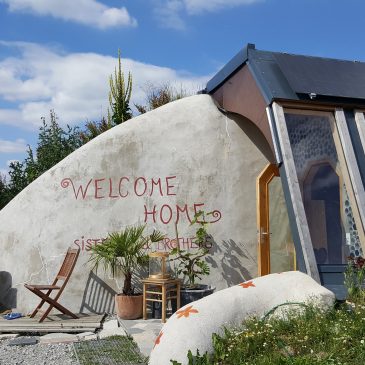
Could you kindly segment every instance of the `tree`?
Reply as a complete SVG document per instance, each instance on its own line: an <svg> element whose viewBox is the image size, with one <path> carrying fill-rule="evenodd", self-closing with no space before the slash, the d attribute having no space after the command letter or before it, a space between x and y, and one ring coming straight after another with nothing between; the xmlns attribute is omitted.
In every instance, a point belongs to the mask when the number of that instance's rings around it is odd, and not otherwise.
<svg viewBox="0 0 365 365"><path fill-rule="evenodd" d="M80 138L82 143L84 144L101 134L110 129L114 126L111 122L111 118L107 119L103 117L101 121L97 122L93 121L87 122L85 125L85 130L80 132Z"/></svg>
<svg viewBox="0 0 365 365"><path fill-rule="evenodd" d="M50 121L48 124L43 116L39 134L37 146L35 154L30 146L28 146L26 159L22 162L17 161L11 163L9 167L9 174L10 178L7 183L3 177L0 186L0 210L13 198L29 184L46 171L48 170L82 145L79 131L77 127L72 128L68 125L66 130L59 126L58 122L58 118L53 110L50 111Z"/></svg>
<svg viewBox="0 0 365 365"><path fill-rule="evenodd" d="M7 186L8 188L9 198L13 198L15 196L21 191L29 184L27 175L26 174L24 166L25 164L18 161L16 161L9 164L9 173L10 179Z"/></svg>
<svg viewBox="0 0 365 365"><path fill-rule="evenodd" d="M147 84L146 89L146 99L147 105L134 104L136 108L141 115L151 110L155 109L168 103L185 97L189 94L181 87L179 91L169 83L165 83L159 86L154 86L151 84Z"/></svg>
<svg viewBox="0 0 365 365"><path fill-rule="evenodd" d="M9 193L6 180L6 177L0 173L0 209L4 206L10 201L9 197Z"/></svg>
<svg viewBox="0 0 365 365"><path fill-rule="evenodd" d="M0 176L0 210L15 196L28 185L24 170L23 168L23 164L17 161L10 163L9 169L9 173L10 179L8 183L4 176Z"/></svg>
<svg viewBox="0 0 365 365"><path fill-rule="evenodd" d="M115 68L114 75L112 74L109 79L110 92L109 93L109 102L111 110L111 117L108 110L108 118L109 122L115 124L113 125L118 125L132 118L132 112L129 105L130 100L132 91L132 76L130 72L128 73L127 84L125 86L125 81L124 74L121 68L121 61L120 50L118 50L118 68L119 69Z"/></svg>
<svg viewBox="0 0 365 365"><path fill-rule="evenodd" d="M58 118L53 109L50 112L50 121L48 125L44 117L42 117L42 125L40 129L36 151L36 155L34 156L32 149L28 146L27 156L24 162L24 168L28 183L30 183L43 173L48 170L63 159L82 145L79 132L77 127L72 128L68 124L65 131L58 123Z"/></svg>

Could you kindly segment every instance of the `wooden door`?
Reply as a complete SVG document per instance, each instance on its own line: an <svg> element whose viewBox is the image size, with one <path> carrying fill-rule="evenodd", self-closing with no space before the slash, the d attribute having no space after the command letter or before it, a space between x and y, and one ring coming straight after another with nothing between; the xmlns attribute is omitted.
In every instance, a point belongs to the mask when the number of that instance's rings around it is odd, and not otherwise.
<svg viewBox="0 0 365 365"><path fill-rule="evenodd" d="M294 245L291 233L287 209L278 168L273 164L268 164L257 178L257 220L258 242L258 274L261 276L276 272L296 270L296 261Z"/></svg>
<svg viewBox="0 0 365 365"><path fill-rule="evenodd" d="M257 178L257 220L258 242L258 275L261 276L266 275L270 273L270 244L269 199L269 184L275 176L279 177L279 172L278 167L274 164L268 164Z"/></svg>

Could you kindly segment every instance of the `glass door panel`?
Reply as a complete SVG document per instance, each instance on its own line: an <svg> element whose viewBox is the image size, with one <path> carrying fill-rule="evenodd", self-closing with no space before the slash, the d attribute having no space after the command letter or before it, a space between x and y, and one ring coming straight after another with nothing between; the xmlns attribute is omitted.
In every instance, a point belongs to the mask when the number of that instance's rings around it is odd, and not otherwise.
<svg viewBox="0 0 365 365"><path fill-rule="evenodd" d="M280 177L274 177L269 184L269 218L270 240L270 272L272 273L296 270L296 264L294 244L291 233L286 205Z"/></svg>
<svg viewBox="0 0 365 365"><path fill-rule="evenodd" d="M359 216L354 202L351 183L345 162L334 119L332 115L327 113L307 112L303 111L297 113L287 112L285 116L298 179L301 189L304 207L306 214L314 251L318 265L339 265L346 264L347 256L351 255L356 256L361 252L357 228L362 226L357 221Z"/></svg>

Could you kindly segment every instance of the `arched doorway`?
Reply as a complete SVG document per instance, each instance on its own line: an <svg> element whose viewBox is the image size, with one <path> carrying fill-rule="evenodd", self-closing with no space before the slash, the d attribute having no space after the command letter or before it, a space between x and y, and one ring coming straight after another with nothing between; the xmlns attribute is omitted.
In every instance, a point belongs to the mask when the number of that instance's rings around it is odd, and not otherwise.
<svg viewBox="0 0 365 365"><path fill-rule="evenodd" d="M311 165L302 183L303 193L303 201L311 236L314 251L316 259L318 265L339 265L346 263L346 259L350 253L346 244L346 235L341 216L341 192L343 183L341 183L340 177L331 164L328 161Z"/></svg>
<svg viewBox="0 0 365 365"><path fill-rule="evenodd" d="M278 167L274 164L268 164L257 178L257 219L258 241L258 275L262 276L272 273L285 271L296 270L296 261L294 245L291 233L281 180Z"/></svg>

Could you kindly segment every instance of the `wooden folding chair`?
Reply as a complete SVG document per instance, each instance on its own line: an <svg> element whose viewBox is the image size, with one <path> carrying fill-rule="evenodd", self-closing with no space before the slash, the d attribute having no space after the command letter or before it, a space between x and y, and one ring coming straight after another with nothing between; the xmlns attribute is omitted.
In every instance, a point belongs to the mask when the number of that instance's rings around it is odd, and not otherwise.
<svg viewBox="0 0 365 365"><path fill-rule="evenodd" d="M78 317L73 313L57 302L59 298L67 284L74 268L79 255L80 249L73 249L69 248L67 252L61 267L55 279L51 285L41 285L25 284L25 287L42 299L39 304L32 313L30 317L32 318L39 312L43 313L42 317L40 318L39 322L43 322L53 308L57 309L64 314L71 316L73 318L77 319ZM42 311L41 308L46 302L50 305L46 311ZM53 290L58 291L54 298L51 298L51 294ZM59 281L63 281L62 285L56 285Z"/></svg>

